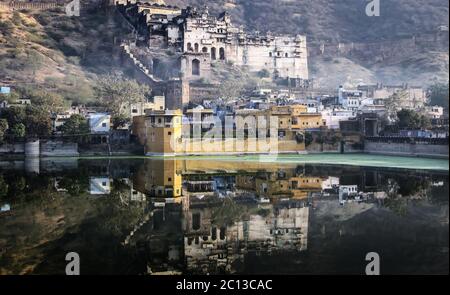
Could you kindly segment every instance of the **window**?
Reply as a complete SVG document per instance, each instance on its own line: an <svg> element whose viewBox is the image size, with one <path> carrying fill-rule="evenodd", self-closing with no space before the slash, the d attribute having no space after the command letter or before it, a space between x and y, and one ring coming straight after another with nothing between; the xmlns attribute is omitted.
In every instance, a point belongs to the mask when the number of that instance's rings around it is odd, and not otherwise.
<svg viewBox="0 0 450 295"><path fill-rule="evenodd" d="M170 178L169 176L168 181L171 182L172 180L171 176Z"/></svg>
<svg viewBox="0 0 450 295"><path fill-rule="evenodd" d="M199 76L200 74L200 61L198 59L194 59L192 62L192 75L195 76Z"/></svg>
<svg viewBox="0 0 450 295"><path fill-rule="evenodd" d="M214 242L217 238L217 230L214 226L211 230L211 238Z"/></svg>
<svg viewBox="0 0 450 295"><path fill-rule="evenodd" d="M102 127L106 127L107 126L106 122L103 122L102 125Z"/></svg>
<svg viewBox="0 0 450 295"><path fill-rule="evenodd" d="M193 214L192 215L192 226L193 230L199 230L200 228L200 224L201 218L200 213L195 213Z"/></svg>
<svg viewBox="0 0 450 295"><path fill-rule="evenodd" d="M169 131L168 134L169 136L172 135L172 132Z"/></svg>
<svg viewBox="0 0 450 295"><path fill-rule="evenodd" d="M138 110L137 109L133 109L132 112L133 113L138 113Z"/></svg>
<svg viewBox="0 0 450 295"><path fill-rule="evenodd" d="M226 235L226 228L222 227L221 229L220 227L220 231L219 236L220 240L224 240Z"/></svg>

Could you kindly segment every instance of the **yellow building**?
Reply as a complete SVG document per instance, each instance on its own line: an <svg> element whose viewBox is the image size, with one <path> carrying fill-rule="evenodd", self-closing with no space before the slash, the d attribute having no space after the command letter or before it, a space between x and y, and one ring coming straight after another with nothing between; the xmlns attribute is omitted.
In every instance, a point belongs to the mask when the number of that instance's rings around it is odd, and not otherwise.
<svg viewBox="0 0 450 295"><path fill-rule="evenodd" d="M272 135L268 138L264 137L240 137L235 135L230 138L223 138L221 129L217 137L212 137L204 136L201 138L192 138L190 134L184 133L192 130L187 122L183 127L183 116L180 110L168 111L155 111L148 112L145 116L137 116L133 118L133 134L137 136L140 143L145 145L145 155L161 155L165 156L184 155L212 155L235 154L263 154L294 153L305 152L305 147L304 142L296 141L295 132L288 130L280 131L284 134Z"/></svg>
<svg viewBox="0 0 450 295"><path fill-rule="evenodd" d="M145 154L160 155L165 155L170 156L182 152L180 143L182 138L182 114L181 110L167 111L153 110L143 117L139 116L135 118L133 124L139 124L135 128L137 135L141 142L145 142ZM145 127L141 127L143 123Z"/></svg>
<svg viewBox="0 0 450 295"><path fill-rule="evenodd" d="M273 116L277 116L279 119L279 129L300 130L317 129L326 126L326 122L322 117L321 113L309 113L307 106L301 105L291 105L287 106L273 106L269 111L269 115Z"/></svg>

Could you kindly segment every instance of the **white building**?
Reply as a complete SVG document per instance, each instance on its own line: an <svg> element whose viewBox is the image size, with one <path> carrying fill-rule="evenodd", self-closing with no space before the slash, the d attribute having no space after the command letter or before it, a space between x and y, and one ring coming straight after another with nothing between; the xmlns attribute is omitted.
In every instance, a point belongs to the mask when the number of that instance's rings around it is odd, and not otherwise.
<svg viewBox="0 0 450 295"><path fill-rule="evenodd" d="M343 86L340 86L338 92L338 103L342 105L344 108L353 110L357 110L361 107L361 102L366 98L365 94L363 91L354 89L355 90L348 90L343 88Z"/></svg>
<svg viewBox="0 0 450 295"><path fill-rule="evenodd" d="M145 115L146 110L164 110L165 108L165 96L154 96L152 101L144 101L140 102L132 103L129 105L129 109L130 113L129 114L130 118L132 118L136 116L140 116Z"/></svg>
<svg viewBox="0 0 450 295"><path fill-rule="evenodd" d="M90 180L90 189L89 191L91 195L107 195L111 193L111 179L107 177L91 177Z"/></svg>
<svg viewBox="0 0 450 295"><path fill-rule="evenodd" d="M328 177L326 180L322 181L322 190L329 190L334 188L335 187L339 186L339 184L340 182L338 177Z"/></svg>
<svg viewBox="0 0 450 295"><path fill-rule="evenodd" d="M356 185L343 185L339 186L339 203L342 205L350 201L350 202L354 200L353 199L357 198L358 194L358 186Z"/></svg>
<svg viewBox="0 0 450 295"><path fill-rule="evenodd" d="M88 117L89 125L91 133L106 133L110 131L111 127L111 115L104 113L92 113L94 114L89 114Z"/></svg>
<svg viewBox="0 0 450 295"><path fill-rule="evenodd" d="M425 108L426 116L431 119L437 119L441 118L444 114L444 108L439 106L430 106Z"/></svg>
<svg viewBox="0 0 450 295"><path fill-rule="evenodd" d="M330 129L338 129L340 128L339 123L340 121L344 121L349 119L351 118L355 118L357 114L355 110L343 109L326 109L321 112L322 116L326 123L326 126Z"/></svg>

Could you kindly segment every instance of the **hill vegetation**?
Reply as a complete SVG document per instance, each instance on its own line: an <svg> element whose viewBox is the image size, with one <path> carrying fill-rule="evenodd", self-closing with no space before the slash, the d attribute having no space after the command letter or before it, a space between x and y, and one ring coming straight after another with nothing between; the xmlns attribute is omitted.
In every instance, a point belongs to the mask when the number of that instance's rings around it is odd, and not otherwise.
<svg viewBox="0 0 450 295"><path fill-rule="evenodd" d="M43 11L11 11L0 7L0 81L11 81L12 85L27 88L40 88L44 90L58 93L68 100L77 103L84 103L90 101L94 96L93 86L99 75L123 70L117 61L111 57L114 49L113 39L130 32L126 27L122 27L122 23L114 20L114 16L103 9L87 10L79 17L67 17L63 11L58 9Z"/></svg>

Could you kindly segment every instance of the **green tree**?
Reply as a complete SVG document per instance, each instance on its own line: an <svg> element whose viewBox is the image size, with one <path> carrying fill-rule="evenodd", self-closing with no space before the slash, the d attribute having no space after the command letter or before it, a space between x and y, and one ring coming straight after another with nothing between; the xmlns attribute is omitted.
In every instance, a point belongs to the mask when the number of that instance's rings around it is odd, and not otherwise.
<svg viewBox="0 0 450 295"><path fill-rule="evenodd" d="M67 106L67 104L61 95L55 93L42 90L32 90L23 95L27 97L31 100L33 106L39 107L48 112L56 112Z"/></svg>
<svg viewBox="0 0 450 295"><path fill-rule="evenodd" d="M87 119L82 116L83 115L76 114L74 115L73 115L61 126L61 130L64 135L84 135L89 133L89 125Z"/></svg>
<svg viewBox="0 0 450 295"><path fill-rule="evenodd" d="M5 118L8 122L9 126L13 126L19 123L20 123L24 122L26 117L25 108L17 106L12 106L8 108L3 110L2 109L1 118Z"/></svg>
<svg viewBox="0 0 450 295"><path fill-rule="evenodd" d="M39 107L33 106L27 106L25 111L26 115L26 119L24 123L27 132L27 136L32 137L45 137L50 135L52 131L52 123L48 112L44 109Z"/></svg>
<svg viewBox="0 0 450 295"><path fill-rule="evenodd" d="M310 132L306 132L305 135L305 139L304 137L305 142L305 146L309 146L314 140L314 139L311 133Z"/></svg>
<svg viewBox="0 0 450 295"><path fill-rule="evenodd" d="M113 122L113 128L116 129L117 129L124 126L129 123L130 123L130 118L122 114L121 115L117 115L113 116L112 120Z"/></svg>
<svg viewBox="0 0 450 295"><path fill-rule="evenodd" d="M11 128L10 129L10 134L14 136L16 138L24 138L26 134L26 128L24 124L22 123L17 123Z"/></svg>
<svg viewBox="0 0 450 295"><path fill-rule="evenodd" d="M397 119L398 117L397 126L401 129L425 129L429 128L431 124L429 119L422 115L412 110L410 110L402 109L401 111L397 112Z"/></svg>
<svg viewBox="0 0 450 295"><path fill-rule="evenodd" d="M428 91L431 105L438 105L443 107L447 109L449 108L449 83L436 83L428 88Z"/></svg>
<svg viewBox="0 0 450 295"><path fill-rule="evenodd" d="M150 91L148 86L139 84L134 80L127 79L118 74L110 74L99 78L94 89L95 95L102 102L109 106L109 110L115 115L121 115L128 116L128 104L145 100Z"/></svg>
<svg viewBox="0 0 450 295"><path fill-rule="evenodd" d="M0 142L1 144L4 140L4 137L9 127L8 125L8 121L5 119L0 119Z"/></svg>
<svg viewBox="0 0 450 295"><path fill-rule="evenodd" d="M8 94L0 94L0 101L6 100L9 104L15 103L20 97L20 95L16 92L12 92Z"/></svg>

